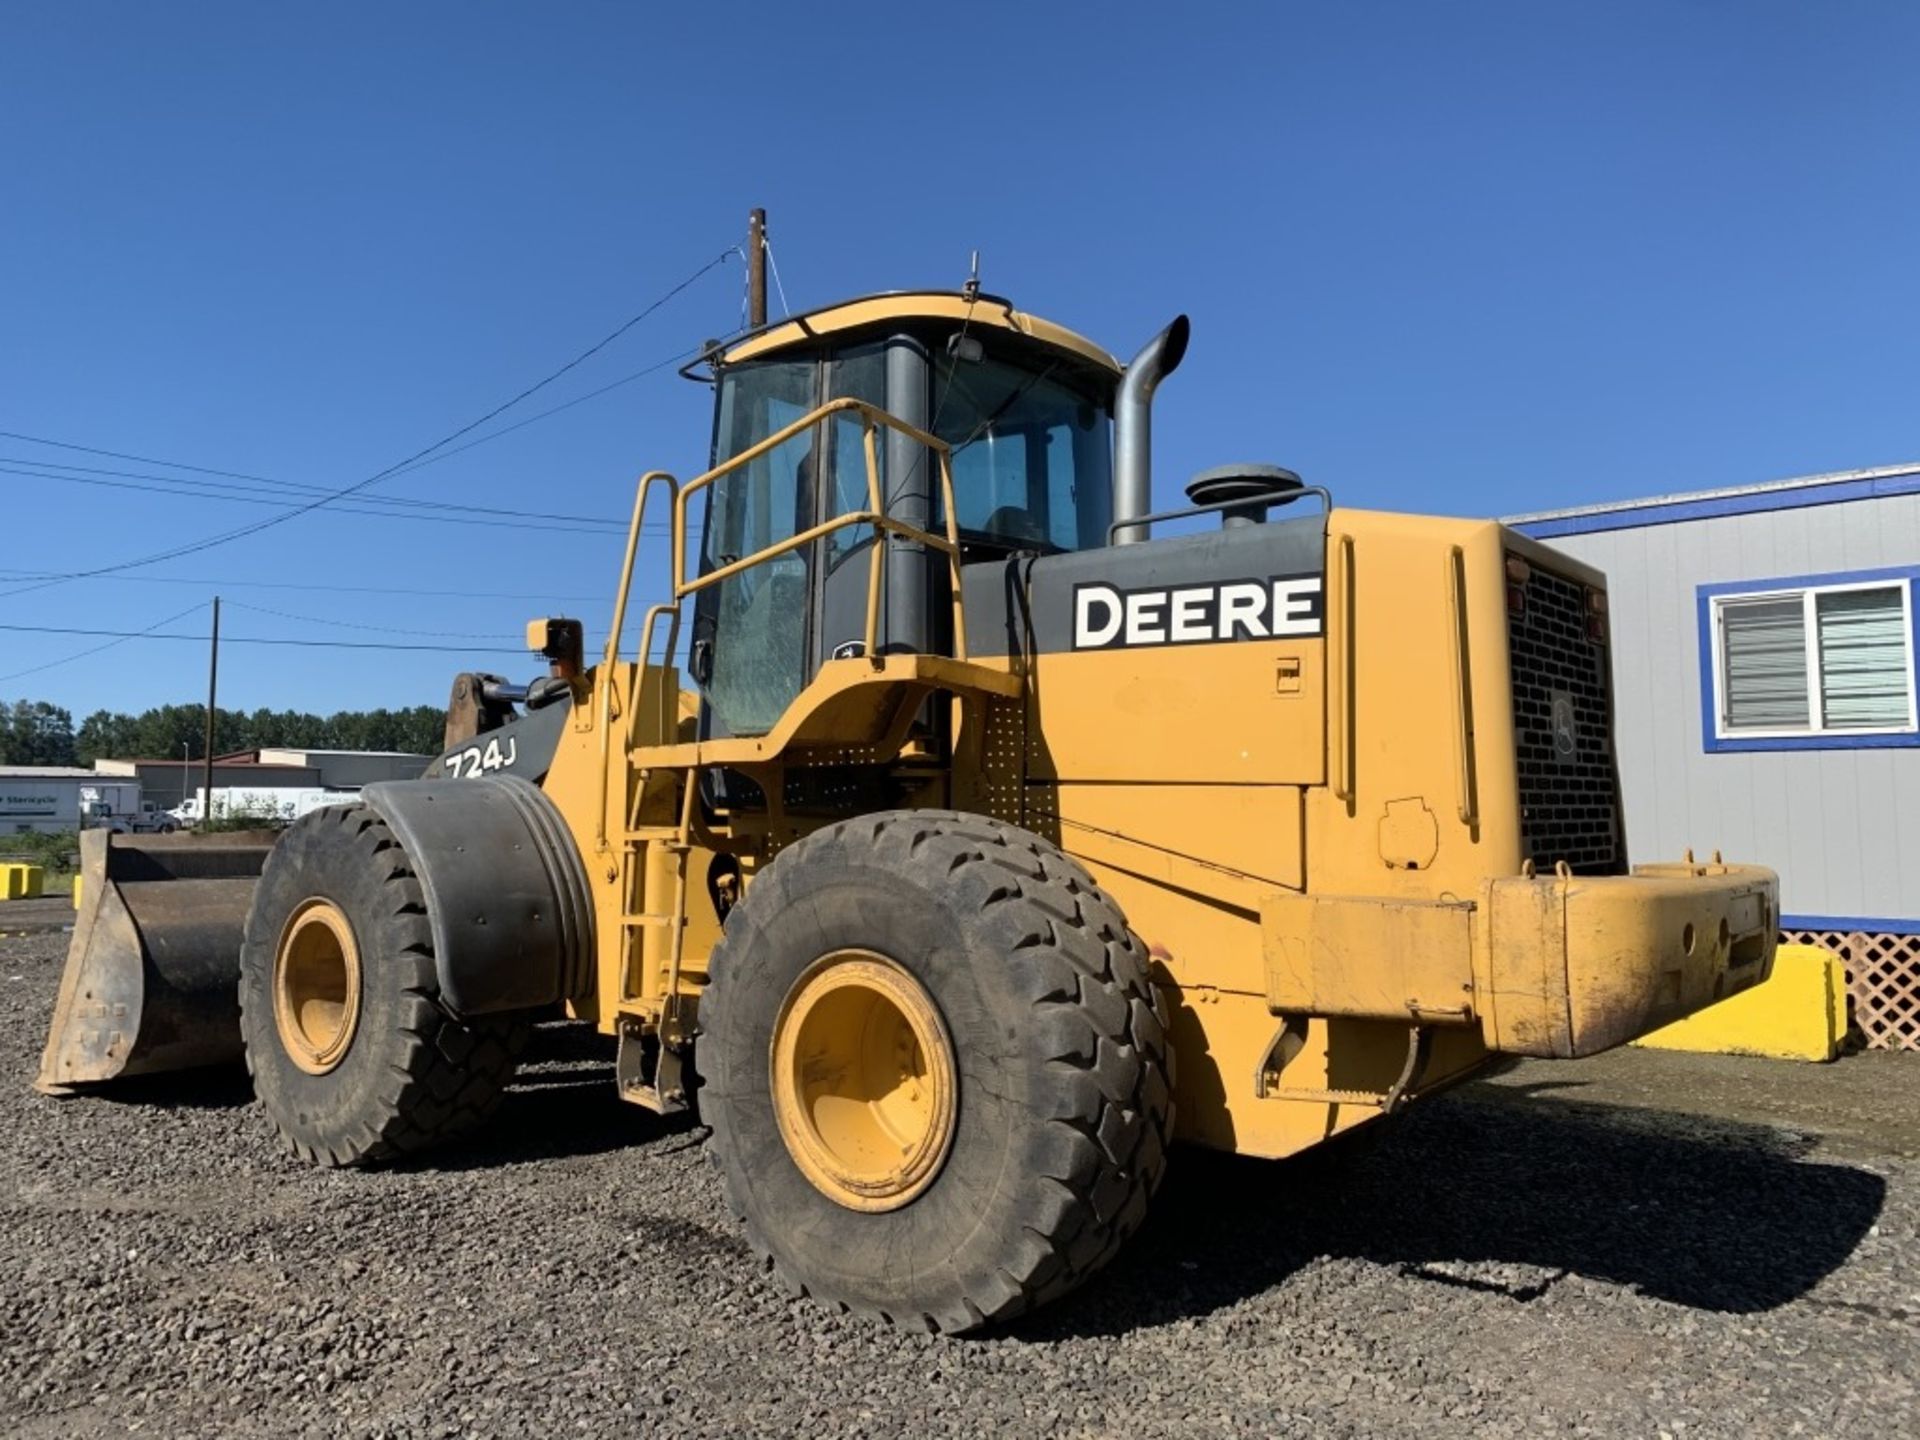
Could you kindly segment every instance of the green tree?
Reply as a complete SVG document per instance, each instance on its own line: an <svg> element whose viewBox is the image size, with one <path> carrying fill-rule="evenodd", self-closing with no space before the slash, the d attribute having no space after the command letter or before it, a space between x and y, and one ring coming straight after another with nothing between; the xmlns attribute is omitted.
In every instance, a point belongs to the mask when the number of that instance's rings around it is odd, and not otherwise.
<svg viewBox="0 0 1920 1440"><path fill-rule="evenodd" d="M21 699L0 708L0 763L15 765L55 766L75 764L75 736L70 712L45 702Z"/></svg>
<svg viewBox="0 0 1920 1440"><path fill-rule="evenodd" d="M133 717L120 713L98 710L87 717L77 733L75 747L77 763L87 766L102 758L125 758L132 755L132 737L135 723Z"/></svg>
<svg viewBox="0 0 1920 1440"><path fill-rule="evenodd" d="M0 702L0 764L90 764L99 759L160 759L205 758L206 709L199 704L157 706L135 715L99 710L87 716L76 735L69 712L41 701ZM340 711L325 717L292 710L216 711L214 750L218 755L265 748L391 750L432 756L442 748L445 715L437 706L421 705L398 710Z"/></svg>
<svg viewBox="0 0 1920 1440"><path fill-rule="evenodd" d="M134 719L129 741L133 754L115 758L169 758L181 756L184 745L195 755L204 755L205 711L202 705L165 705L145 711Z"/></svg>
<svg viewBox="0 0 1920 1440"><path fill-rule="evenodd" d="M418 705L396 713L396 718L399 723L393 748L405 752L428 755L436 754L444 748L446 713L435 706Z"/></svg>

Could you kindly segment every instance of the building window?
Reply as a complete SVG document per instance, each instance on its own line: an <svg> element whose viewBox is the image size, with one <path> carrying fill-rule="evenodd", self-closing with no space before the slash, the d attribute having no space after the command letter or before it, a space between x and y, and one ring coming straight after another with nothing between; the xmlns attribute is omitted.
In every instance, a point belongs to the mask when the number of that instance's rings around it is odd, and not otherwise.
<svg viewBox="0 0 1920 1440"><path fill-rule="evenodd" d="M1759 749L1920 743L1916 719L1912 572L1902 571L1700 587L1704 682L1708 749Z"/></svg>

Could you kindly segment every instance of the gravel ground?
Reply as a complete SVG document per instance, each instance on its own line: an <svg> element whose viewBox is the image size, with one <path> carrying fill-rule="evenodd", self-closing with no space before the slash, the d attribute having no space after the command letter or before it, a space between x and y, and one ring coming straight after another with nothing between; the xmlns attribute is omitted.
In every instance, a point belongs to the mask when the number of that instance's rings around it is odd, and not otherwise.
<svg viewBox="0 0 1920 1440"><path fill-rule="evenodd" d="M602 1044L565 1026L541 1031L531 1067L488 1136L426 1164L371 1173L319 1173L283 1157L240 1077L164 1077L101 1099L50 1101L29 1091L66 942L52 934L0 939L0 1424L11 1435L264 1435L861 1434L1297 1434L1912 1435L1920 1431L1920 1057L1871 1055L1820 1068L1630 1051L1575 1065L1527 1065L1414 1110L1375 1148L1275 1165L1179 1151L1147 1231L1089 1288L1011 1330L962 1341L894 1334L787 1299L762 1282L720 1200L695 1127L667 1123L615 1100Z"/></svg>

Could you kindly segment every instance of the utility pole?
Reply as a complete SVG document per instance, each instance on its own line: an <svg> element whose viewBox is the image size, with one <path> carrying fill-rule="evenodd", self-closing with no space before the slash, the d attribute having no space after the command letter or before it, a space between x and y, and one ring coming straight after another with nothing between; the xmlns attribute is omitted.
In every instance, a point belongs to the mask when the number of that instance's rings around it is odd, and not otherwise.
<svg viewBox="0 0 1920 1440"><path fill-rule="evenodd" d="M209 683L206 722L204 773L204 793L201 817L202 833L211 822L213 809L215 727L217 688L217 670L220 606L220 598L216 595L213 600L209 669Z"/></svg>
<svg viewBox="0 0 1920 1440"><path fill-rule="evenodd" d="M747 263L748 267L748 328L756 329L767 324L766 281L766 213L763 207L750 210Z"/></svg>

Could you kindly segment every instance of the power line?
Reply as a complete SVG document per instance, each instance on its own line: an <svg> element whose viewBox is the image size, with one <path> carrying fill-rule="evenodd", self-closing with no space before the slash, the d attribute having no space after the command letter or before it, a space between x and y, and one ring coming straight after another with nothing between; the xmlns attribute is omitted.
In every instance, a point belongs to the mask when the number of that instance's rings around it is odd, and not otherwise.
<svg viewBox="0 0 1920 1440"><path fill-rule="evenodd" d="M264 589L345 594L367 594L458 599L546 602L581 604L611 603L611 594L581 595L493 591L462 591L433 588L412 588L331 584L324 582L293 582L120 574L105 578L114 583L189 585L208 590L243 589ZM0 569L0 580L31 580L57 578L50 572Z"/></svg>
<svg viewBox="0 0 1920 1440"><path fill-rule="evenodd" d="M88 446L25 433L0 430L0 438L17 440L29 443L94 455L183 470L219 477L246 480L254 480L272 484L282 483L260 476L205 467L136 454Z"/></svg>
<svg viewBox="0 0 1920 1440"><path fill-rule="evenodd" d="M782 307L783 318L790 317L791 311L781 278L770 235L763 233L762 243L765 250Z"/></svg>
<svg viewBox="0 0 1920 1440"><path fill-rule="evenodd" d="M144 630L122 635L103 644L38 665L0 675L0 682L12 680L76 661L115 647L133 638L166 638L197 639L202 637L186 636L156 636L151 633L190 615L203 608L197 603L176 614L156 622Z"/></svg>
<svg viewBox="0 0 1920 1440"><path fill-rule="evenodd" d="M410 626L406 627L387 626L348 621L301 614L249 604L235 600L227 600L229 607L301 622L380 633L405 634L472 640L497 641L503 638L497 633L453 632L430 630Z"/></svg>
<svg viewBox="0 0 1920 1440"><path fill-rule="evenodd" d="M77 477L110 476L178 488L184 494L206 493L221 499L234 495L308 496L326 493L323 487L260 477L255 481L236 483L102 467L73 465L14 456L0 456L0 466L29 467L5 472L59 480ZM594 526L623 525L612 517L531 511L405 496L361 496L353 503L390 509L434 512L456 511L521 520L542 520Z"/></svg>
<svg viewBox="0 0 1920 1440"><path fill-rule="evenodd" d="M707 352L710 346L703 343L624 376L585 394L478 437L462 445L450 448L395 472L396 476L420 469L499 438L610 392L615 389L672 367L676 367Z"/></svg>
<svg viewBox="0 0 1920 1440"><path fill-rule="evenodd" d="M522 519L495 518L485 515L422 513L409 509L382 509L358 502L343 502L328 507L336 513L384 519L582 535L618 536L625 534L626 524L611 518L555 517L581 523L552 523L530 517ZM287 510L298 508L299 501L270 498L257 492L222 493L90 476L64 475L0 465L0 473L62 483L166 495L172 498L269 506ZM646 534L667 534L667 526L649 525ZM187 486L207 482L181 482Z"/></svg>
<svg viewBox="0 0 1920 1440"><path fill-rule="evenodd" d="M220 645L245 644L282 647L453 653L526 654L525 645L434 645L322 640L284 637L236 636L222 635ZM0 631L23 633L113 637L117 640L148 639L206 643L206 635L152 634L163 621L147 630L129 631L75 627L39 626L0 623Z"/></svg>
<svg viewBox="0 0 1920 1440"><path fill-rule="evenodd" d="M704 353L710 347L704 344L684 350L584 394L393 472L391 478L434 464L548 418ZM0 431L0 437L51 447L272 486L309 495L330 493L320 487L90 446L20 432ZM385 511L358 509L357 505L445 510L475 510L488 515L558 521L578 521L585 525L606 527L607 533L624 533L626 523L614 518L556 515L404 497L365 497L354 504L332 506L345 513L381 514ZM0 464L34 465L51 469L163 482L200 498L238 498L216 492L210 482L197 482L178 477L148 475L109 468L76 466L0 456ZM0 472L73 483L88 483L69 476L17 469ZM106 577L102 575L40 572L31 577L53 583L63 580ZM458 523L473 525L482 522L466 517L406 516L410 518L456 518ZM644 533L655 536L669 532L669 525L649 526ZM502 528L553 529L557 526L527 525ZM155 487L125 484L112 488L151 489ZM39 586L30 586L4 594L24 593ZM223 485L218 491L237 490Z"/></svg>
<svg viewBox="0 0 1920 1440"><path fill-rule="evenodd" d="M320 507L352 495L419 462L480 427L562 377L661 308L710 271L724 263L737 247L728 247L590 347L515 396L408 457L360 481L334 491L288 511L237 528L135 559L63 574L56 578L0 593L10 597L74 579L90 578L193 554L264 531Z"/></svg>
<svg viewBox="0 0 1920 1440"><path fill-rule="evenodd" d="M442 461L512 433L706 353L711 342L687 348L576 397L418 461L396 468L387 478L394 478ZM303 485L244 472L235 472L127 452L94 447L21 432L0 430L0 437L45 446L230 479L244 480L320 494L324 487ZM364 497L367 504L451 505L455 502L437 502L407 497ZM86 468L41 461L18 461L54 469L79 470ZM107 469L95 473L125 475L130 472ZM517 511L498 511L513 516ZM134 477L159 479L172 477Z"/></svg>

